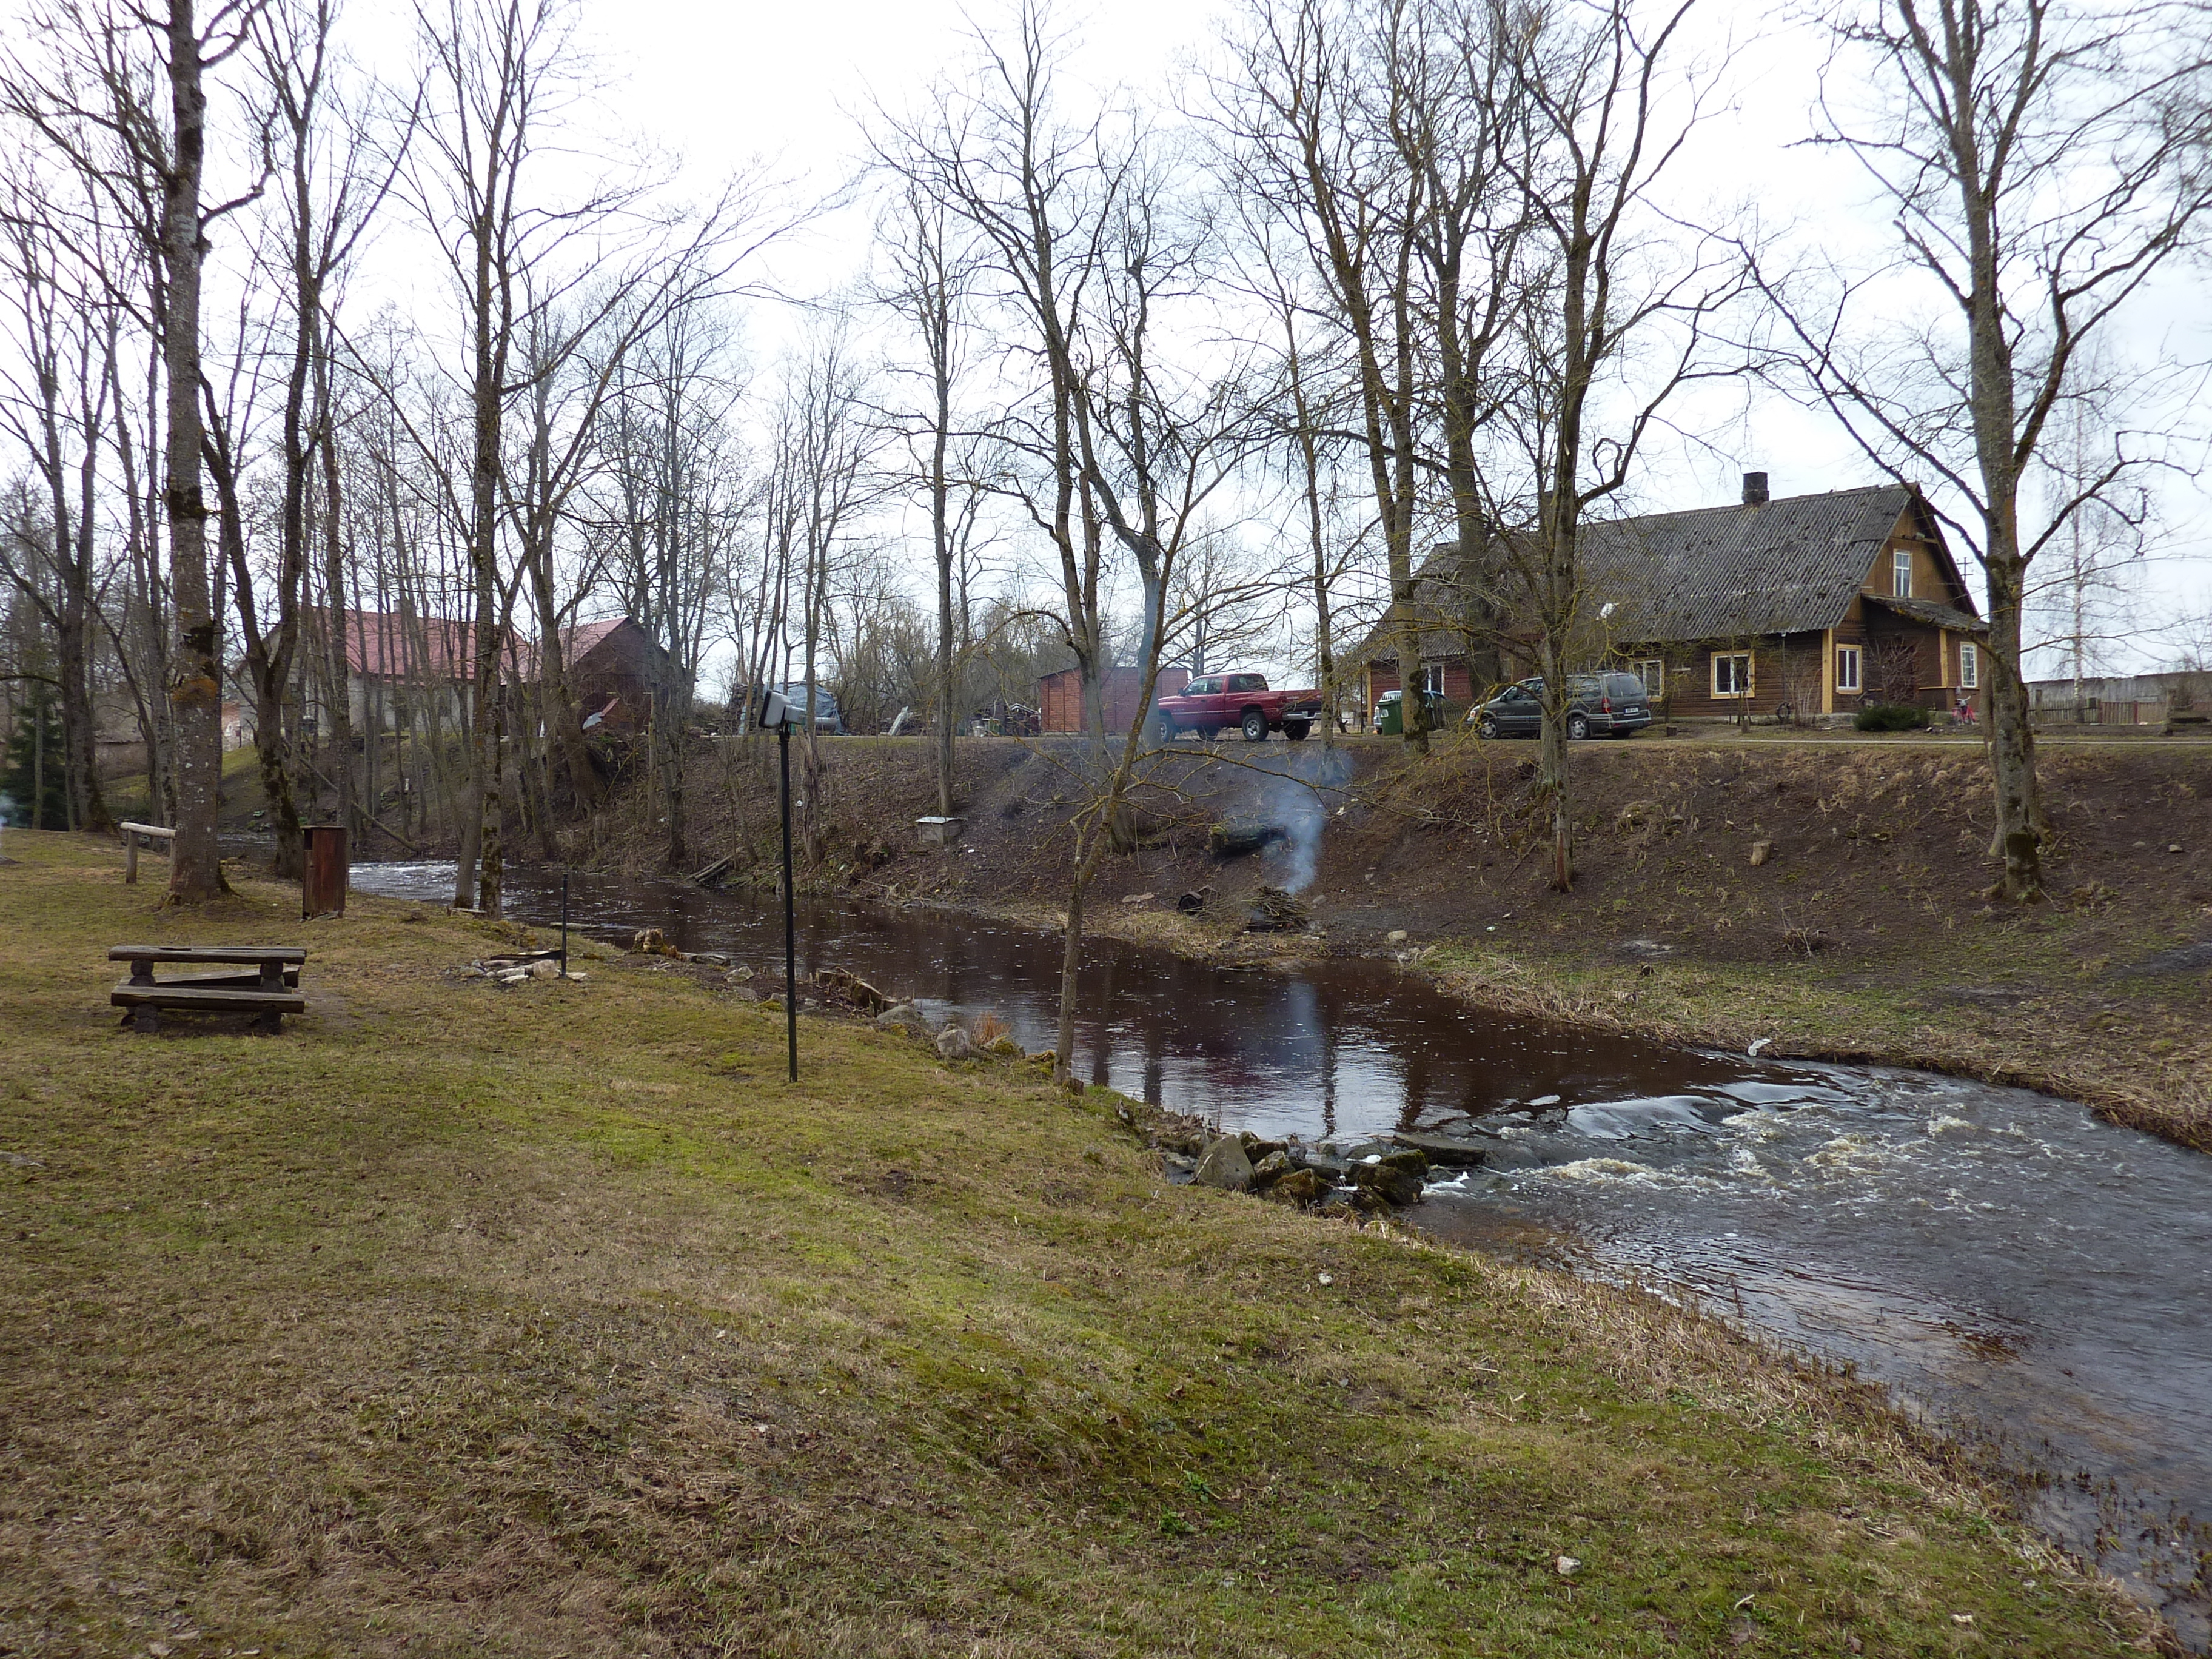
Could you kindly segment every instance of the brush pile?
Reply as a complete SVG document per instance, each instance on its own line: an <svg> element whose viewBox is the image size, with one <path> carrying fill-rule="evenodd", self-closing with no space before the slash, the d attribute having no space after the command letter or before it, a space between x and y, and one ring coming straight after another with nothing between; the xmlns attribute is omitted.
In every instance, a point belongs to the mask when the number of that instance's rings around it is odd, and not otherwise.
<svg viewBox="0 0 2212 1659"><path fill-rule="evenodd" d="M1310 916L1304 903L1284 889L1263 885L1260 889L1244 931L1252 932L1302 932L1309 926Z"/></svg>

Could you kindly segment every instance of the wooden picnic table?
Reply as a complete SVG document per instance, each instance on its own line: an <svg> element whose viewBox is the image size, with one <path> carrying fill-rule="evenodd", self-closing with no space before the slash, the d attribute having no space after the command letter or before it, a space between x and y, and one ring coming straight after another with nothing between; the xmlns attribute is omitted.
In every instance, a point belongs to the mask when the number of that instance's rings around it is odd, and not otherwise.
<svg viewBox="0 0 2212 1659"><path fill-rule="evenodd" d="M110 948L108 960L131 963L131 975L111 992L111 1005L127 1009L126 1021L142 1034L159 1030L160 1011L253 1013L262 1030L278 1033L283 1014L303 1012L307 1005L296 989L307 949L288 945L191 946L184 945L120 945ZM251 965L255 972L191 975L157 980L152 969L157 965Z"/></svg>

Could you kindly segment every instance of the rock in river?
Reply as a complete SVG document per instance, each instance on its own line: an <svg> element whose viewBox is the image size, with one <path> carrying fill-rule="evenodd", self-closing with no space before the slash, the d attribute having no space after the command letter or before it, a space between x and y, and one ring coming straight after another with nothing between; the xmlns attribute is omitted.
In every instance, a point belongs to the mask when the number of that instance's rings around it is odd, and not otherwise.
<svg viewBox="0 0 2212 1659"><path fill-rule="evenodd" d="M1194 1182L1234 1192L1244 1192L1251 1187L1253 1168L1240 1139L1224 1136L1208 1144L1194 1175Z"/></svg>
<svg viewBox="0 0 2212 1659"><path fill-rule="evenodd" d="M1286 1151L1279 1147L1264 1154L1252 1167L1249 1186L1255 1191L1265 1190L1291 1174L1296 1167Z"/></svg>
<svg viewBox="0 0 2212 1659"><path fill-rule="evenodd" d="M1292 1170L1269 1186L1263 1195L1269 1201L1304 1207L1318 1205L1328 1198L1330 1189L1328 1183L1322 1175L1310 1169Z"/></svg>
<svg viewBox="0 0 2212 1659"><path fill-rule="evenodd" d="M1362 1192L1401 1207L1419 1202L1427 1167L1425 1158L1418 1151L1409 1149L1387 1154L1373 1163L1362 1163L1354 1168L1354 1179Z"/></svg>
<svg viewBox="0 0 2212 1659"><path fill-rule="evenodd" d="M1428 1164L1456 1167L1479 1166L1485 1162L1486 1146L1495 1146L1495 1141L1486 1143L1467 1138L1431 1133L1400 1133L1393 1136L1399 1147L1415 1150L1424 1154Z"/></svg>

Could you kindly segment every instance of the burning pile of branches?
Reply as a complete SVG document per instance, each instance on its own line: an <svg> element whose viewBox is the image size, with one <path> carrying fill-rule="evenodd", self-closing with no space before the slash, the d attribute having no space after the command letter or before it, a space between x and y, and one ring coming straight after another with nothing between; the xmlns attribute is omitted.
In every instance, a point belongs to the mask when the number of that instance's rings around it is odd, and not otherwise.
<svg viewBox="0 0 2212 1659"><path fill-rule="evenodd" d="M1303 931L1309 924L1310 918L1305 905L1284 889L1263 885L1260 889L1245 930L1249 932Z"/></svg>

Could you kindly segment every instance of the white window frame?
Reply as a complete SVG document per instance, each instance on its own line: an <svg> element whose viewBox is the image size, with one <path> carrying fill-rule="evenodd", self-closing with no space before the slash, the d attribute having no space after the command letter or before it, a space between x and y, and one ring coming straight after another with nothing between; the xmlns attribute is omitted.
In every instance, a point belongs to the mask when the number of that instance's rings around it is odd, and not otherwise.
<svg viewBox="0 0 2212 1659"><path fill-rule="evenodd" d="M1657 659L1644 659L1631 662L1630 668L1643 685L1648 698L1661 698L1664 696L1666 687L1664 660Z"/></svg>
<svg viewBox="0 0 2212 1659"><path fill-rule="evenodd" d="M1424 695L1441 697L1445 695L1446 665L1441 661L1422 663L1422 690Z"/></svg>
<svg viewBox="0 0 2212 1659"><path fill-rule="evenodd" d="M1709 665L1711 695L1717 699L1749 698L1752 695L1755 672L1754 653L1747 652L1716 652L1711 653ZM1723 690L1722 685L1722 666L1723 662L1733 663L1741 662L1743 665L1741 684L1735 690Z"/></svg>
<svg viewBox="0 0 2212 1659"><path fill-rule="evenodd" d="M1893 598L1909 599L1913 598L1912 556L1910 549L1899 549L1893 551Z"/></svg>
<svg viewBox="0 0 2212 1659"><path fill-rule="evenodd" d="M1837 692L1855 695L1863 695L1863 648L1856 645L1838 644L1835 648L1834 683Z"/></svg>
<svg viewBox="0 0 2212 1659"><path fill-rule="evenodd" d="M1977 645L1971 641L1960 640L1960 685L1962 690L1978 690L1978 653Z"/></svg>

